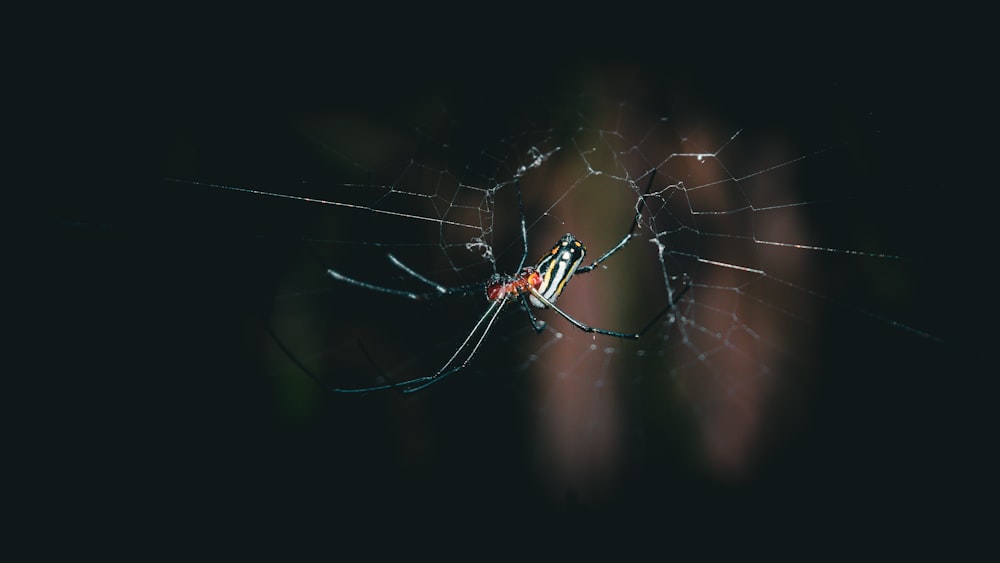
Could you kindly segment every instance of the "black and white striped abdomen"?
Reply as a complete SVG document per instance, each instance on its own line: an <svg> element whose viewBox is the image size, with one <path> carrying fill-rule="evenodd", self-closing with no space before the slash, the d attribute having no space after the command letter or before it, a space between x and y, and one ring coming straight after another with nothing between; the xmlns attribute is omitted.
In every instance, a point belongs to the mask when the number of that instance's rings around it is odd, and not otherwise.
<svg viewBox="0 0 1000 563"><path fill-rule="evenodd" d="M536 289L547 301L554 303L563 290L566 284L573 275L582 261L586 253L585 245L568 232L558 242L554 247L539 260L536 269L542 279L542 284ZM527 297L534 307L541 308L548 307L531 294Z"/></svg>

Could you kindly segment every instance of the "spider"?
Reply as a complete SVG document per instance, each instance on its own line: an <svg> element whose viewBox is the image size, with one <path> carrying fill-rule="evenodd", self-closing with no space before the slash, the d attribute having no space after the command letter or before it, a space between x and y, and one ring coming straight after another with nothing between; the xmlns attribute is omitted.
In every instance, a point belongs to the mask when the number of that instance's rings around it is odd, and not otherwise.
<svg viewBox="0 0 1000 563"><path fill-rule="evenodd" d="M581 331L627 339L638 339L675 305L690 287L688 282L673 298L670 303L639 331L631 333L595 328L577 320L554 304L574 275L588 273L627 245L635 233L645 202L641 197L630 229L616 245L589 265L580 266L586 254L586 246L571 233L566 234L533 266L525 266L529 251L524 207L518 179L515 183L519 212L523 252L515 274L493 274L486 282L455 287L442 286L411 269L391 254L386 255L393 264L414 278L432 287L434 291L419 293L385 287L350 278L333 269L327 269L326 273L336 280L369 290L420 301L452 296L484 292L489 304L485 311L453 354L436 373L399 382L360 388L339 388L329 386L313 374L276 339L279 345L306 374L332 391L339 393L363 393L392 389L408 394L420 391L466 368L473 358L495 322L507 304L520 299L536 333L542 333L546 322L537 320L530 307L553 310ZM656 170L652 169L644 196L648 194L653 184Z"/></svg>

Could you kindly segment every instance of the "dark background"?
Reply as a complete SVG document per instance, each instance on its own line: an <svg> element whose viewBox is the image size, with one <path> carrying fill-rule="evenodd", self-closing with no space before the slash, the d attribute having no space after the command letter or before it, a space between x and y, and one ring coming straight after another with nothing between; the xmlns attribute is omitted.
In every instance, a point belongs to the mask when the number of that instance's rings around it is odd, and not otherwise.
<svg viewBox="0 0 1000 563"><path fill-rule="evenodd" d="M937 547L965 547L982 529L969 514L986 501L984 456L991 448L982 386L996 371L986 368L988 277L977 272L991 258L974 211L991 185L970 171L993 155L981 153L982 68L956 61L974 46L917 34L889 37L892 19L822 35L749 26L680 38L670 26L632 32L622 48L606 48L613 28L596 37L567 35L527 44L513 28L481 29L443 39L439 29L403 25L344 35L342 17L327 33L282 31L218 20L174 32L164 25L134 53L128 47L145 32L137 27L124 41L95 38L86 54L59 49L59 71L35 70L48 86L29 107L24 144L41 149L29 160L31 217L14 217L17 265L7 274L29 290L10 294L26 344L12 349L9 378L29 388L12 394L16 452L11 461L25 470L16 483L28 526L97 543L182 546L192 537L244 544L283 531L328 543L331 556L346 546L381 549L406 536L415 552L432 554L472 538L489 538L479 546L526 546L531 539L556 539L557 550L579 550L597 544L627 551L639 544L661 549L760 546L773 550L804 540L818 550L846 548L859 539L891 551L929 540ZM503 397L483 383L450 386L434 399L436 415L455 424L438 438L446 453L431 466L407 475L381 441L394 421L371 411L374 401L331 396L325 419L303 427L289 426L275 411L271 387L246 343L270 294L280 252L240 235L257 229L272 207L161 181L165 157L180 135L198 140L224 164L246 159L248 180L270 177L266 162L303 170L303 177L324 173L280 123L288 113L324 107L396 108L414 91L434 90L460 115L472 108L495 108L496 114L480 114L486 143L532 94L566 87L573 75L612 65L637 67L666 88L675 80L744 127L784 127L807 139L813 122L869 114L886 134L869 163L870 182L887 181L913 189L900 214L871 218L918 261L921 319L947 341L943 346L857 322L832 325L816 404L805 432L768 457L751 480L727 485L659 461L614 502L599 506L553 505L540 497Z"/></svg>

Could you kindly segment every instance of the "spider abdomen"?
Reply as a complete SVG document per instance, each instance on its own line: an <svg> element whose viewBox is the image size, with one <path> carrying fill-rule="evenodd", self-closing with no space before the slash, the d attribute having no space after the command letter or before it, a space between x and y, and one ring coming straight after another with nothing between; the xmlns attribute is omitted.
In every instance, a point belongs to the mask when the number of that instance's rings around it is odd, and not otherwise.
<svg viewBox="0 0 1000 563"><path fill-rule="evenodd" d="M536 286L537 291L550 303L554 303L562 292L566 284L576 271L586 253L586 246L571 233L566 233L539 261L535 267L541 279L540 285ZM529 301L537 308L545 308L548 306L531 294Z"/></svg>

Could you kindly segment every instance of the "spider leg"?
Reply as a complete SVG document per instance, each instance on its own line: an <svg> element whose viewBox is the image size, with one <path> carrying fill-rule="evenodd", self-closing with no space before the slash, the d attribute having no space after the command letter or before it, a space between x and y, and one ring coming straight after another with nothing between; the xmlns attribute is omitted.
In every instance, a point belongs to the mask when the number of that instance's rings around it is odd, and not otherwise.
<svg viewBox="0 0 1000 563"><path fill-rule="evenodd" d="M550 301L533 288L529 288L529 292L537 299L547 307L553 310L576 327L581 330L588 333L596 333L626 339L638 339L660 320L668 311L675 307L676 304L691 286L688 282L681 291L675 294L670 303L662 310L637 333L625 333L592 327L577 320L562 310Z"/></svg>
<svg viewBox="0 0 1000 563"><path fill-rule="evenodd" d="M543 321L538 321L532 312L531 307L524 293L520 295L524 308L528 315L533 328L537 334L541 334L544 330L546 323Z"/></svg>
<svg viewBox="0 0 1000 563"><path fill-rule="evenodd" d="M391 253L387 255L390 262L414 278L434 288L439 293L443 295L448 295L448 289L441 285L418 273L414 270L406 265L392 254Z"/></svg>
<svg viewBox="0 0 1000 563"><path fill-rule="evenodd" d="M442 297L453 295L463 295L476 292L481 292L484 288L484 284L480 283L466 285L454 287L446 287L441 285L418 273L406 265L392 254L387 254L389 260L395 265L411 276L433 287Z"/></svg>
<svg viewBox="0 0 1000 563"><path fill-rule="evenodd" d="M358 393L372 391L383 390L393 388L396 384L392 383L385 385L356 390L350 389L342 389L330 386L326 381L316 375L298 359L277 335L266 320L263 325L271 338L288 359L292 361L298 368L320 386L332 392L345 393ZM367 352L362 348L365 352L367 357Z"/></svg>
<svg viewBox="0 0 1000 563"><path fill-rule="evenodd" d="M266 322L265 328L282 351L295 365L321 386L332 392L338 393L355 394L394 389L405 395L417 392L465 368L471 361L508 301L493 301L471 330L465 339L445 364L433 375L419 377L404 381L360 388L344 388L332 386L309 370L288 348L277 336ZM465 350L469 350L459 364L455 363Z"/></svg>
<svg viewBox="0 0 1000 563"><path fill-rule="evenodd" d="M649 192L652 187L656 173L656 169L652 168L649 173L650 175L647 187L636 208L636 214L629 230L619 243L592 263L586 266L579 267L575 273L586 273L591 271L600 264L617 252L626 246L633 236L638 225L645 202L644 198Z"/></svg>
<svg viewBox="0 0 1000 563"><path fill-rule="evenodd" d="M498 317L508 302L507 300L498 300L492 302L465 339L452 356L434 375L417 378L398 384L403 387L402 394L408 394L415 393L424 389L465 368L471 361ZM449 368L462 352L467 348L478 332L479 334L469 352L459 364Z"/></svg>
<svg viewBox="0 0 1000 563"><path fill-rule="evenodd" d="M327 274L339 281L370 290L405 297L416 301L430 300L453 295L464 295L484 290L483 284L472 284L449 288L441 285L419 274L391 254L387 257L395 265L414 278L433 287L436 291L430 292L414 292L385 287L354 279L340 273L333 269L326 269Z"/></svg>
<svg viewBox="0 0 1000 563"><path fill-rule="evenodd" d="M592 333L598 333L621 338L638 339L642 333L625 333L595 328L585 324L575 319L567 313L563 311L532 287L529 290L533 296L548 308L552 309L579 329L585 332Z"/></svg>

